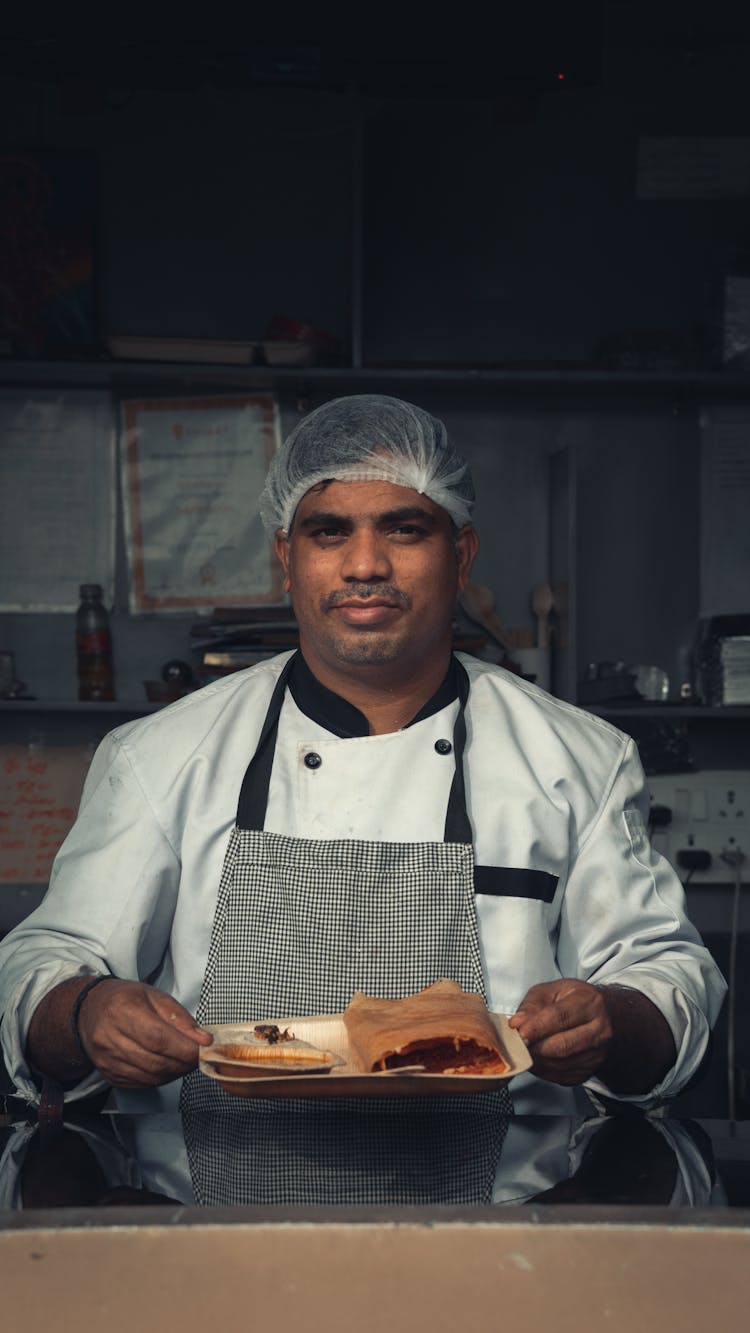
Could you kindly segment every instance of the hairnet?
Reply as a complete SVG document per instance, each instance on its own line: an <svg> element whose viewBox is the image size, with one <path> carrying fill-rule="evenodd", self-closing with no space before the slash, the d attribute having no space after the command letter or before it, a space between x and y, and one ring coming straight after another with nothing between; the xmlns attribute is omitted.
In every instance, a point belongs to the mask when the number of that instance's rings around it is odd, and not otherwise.
<svg viewBox="0 0 750 1333"><path fill-rule="evenodd" d="M445 425L421 408L396 398L377 394L347 396L327 402L310 413L294 428L272 461L259 505L262 520L269 537L279 528L288 531L299 501L313 486L327 480L352 481L383 480L418 491L446 510L459 528L470 520L475 493L468 465L450 443Z"/></svg>

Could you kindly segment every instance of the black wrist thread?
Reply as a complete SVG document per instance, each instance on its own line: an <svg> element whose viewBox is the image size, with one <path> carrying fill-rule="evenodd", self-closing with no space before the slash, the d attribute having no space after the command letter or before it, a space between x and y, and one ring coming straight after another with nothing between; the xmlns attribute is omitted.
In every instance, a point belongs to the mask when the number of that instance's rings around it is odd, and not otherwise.
<svg viewBox="0 0 750 1333"><path fill-rule="evenodd" d="M84 1046L80 1035L79 1026L80 1013L84 1000L93 989L102 982L111 979L110 974L101 974L92 978L79 991L71 1010L70 1021L70 1027L72 1036L77 1048L88 1064L92 1063L89 1055Z"/></svg>

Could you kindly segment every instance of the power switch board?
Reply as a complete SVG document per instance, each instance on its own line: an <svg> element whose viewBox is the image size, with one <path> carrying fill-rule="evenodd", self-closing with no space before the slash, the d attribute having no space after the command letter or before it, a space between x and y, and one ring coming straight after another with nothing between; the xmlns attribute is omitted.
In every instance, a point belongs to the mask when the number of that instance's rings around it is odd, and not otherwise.
<svg viewBox="0 0 750 1333"><path fill-rule="evenodd" d="M740 854L742 880L750 880L750 770L706 770L694 773L651 776L647 779L651 797L651 842L671 862L684 882L689 875L690 883L725 883L734 880L735 872L732 865L722 858L722 852L732 860Z"/></svg>

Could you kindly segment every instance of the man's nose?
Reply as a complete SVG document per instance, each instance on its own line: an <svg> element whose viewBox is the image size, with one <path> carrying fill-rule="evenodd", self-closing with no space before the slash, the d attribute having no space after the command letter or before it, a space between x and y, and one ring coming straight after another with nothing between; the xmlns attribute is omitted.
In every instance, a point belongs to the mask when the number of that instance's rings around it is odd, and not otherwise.
<svg viewBox="0 0 750 1333"><path fill-rule="evenodd" d="M378 533L367 530L351 533L344 547L341 575L346 579L362 582L389 578L391 574L391 563L386 543Z"/></svg>

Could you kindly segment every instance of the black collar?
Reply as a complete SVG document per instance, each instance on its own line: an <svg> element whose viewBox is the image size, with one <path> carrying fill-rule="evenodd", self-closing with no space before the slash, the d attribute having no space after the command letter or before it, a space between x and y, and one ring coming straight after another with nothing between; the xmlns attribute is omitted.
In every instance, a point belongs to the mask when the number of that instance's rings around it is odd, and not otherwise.
<svg viewBox="0 0 750 1333"><path fill-rule="evenodd" d="M369 735L369 724L363 713L350 703L320 683L309 668L301 653L297 652L292 664L288 680L288 686L297 707L313 721L340 738L364 737ZM457 664L455 657L451 656L447 673L437 690L407 725L411 726L443 709L458 697Z"/></svg>

